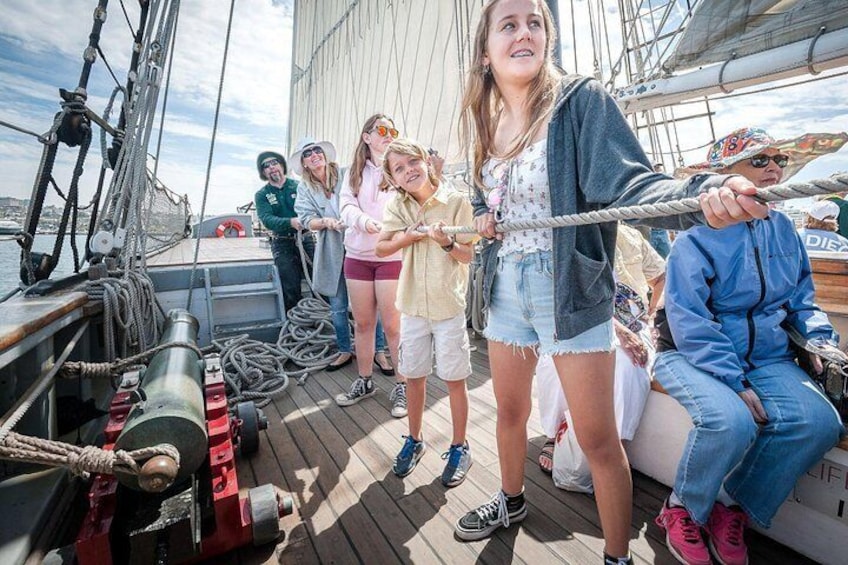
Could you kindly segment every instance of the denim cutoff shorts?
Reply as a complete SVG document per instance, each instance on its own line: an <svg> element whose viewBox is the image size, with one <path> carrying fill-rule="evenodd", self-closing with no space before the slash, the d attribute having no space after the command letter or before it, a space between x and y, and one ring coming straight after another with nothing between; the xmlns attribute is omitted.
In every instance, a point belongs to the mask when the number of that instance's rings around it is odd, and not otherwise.
<svg viewBox="0 0 848 565"><path fill-rule="evenodd" d="M574 353L611 352L614 348L614 333L611 319L596 326L570 339L555 340L553 272L553 262L550 250L528 253L512 253L498 259L498 266L494 281L488 313L488 323L483 335L489 340L519 347L535 347L538 354L556 355Z"/></svg>

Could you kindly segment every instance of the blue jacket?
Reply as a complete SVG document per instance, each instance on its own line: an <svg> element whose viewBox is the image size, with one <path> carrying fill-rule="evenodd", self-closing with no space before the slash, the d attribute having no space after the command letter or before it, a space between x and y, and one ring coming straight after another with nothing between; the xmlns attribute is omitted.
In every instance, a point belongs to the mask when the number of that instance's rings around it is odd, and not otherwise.
<svg viewBox="0 0 848 565"><path fill-rule="evenodd" d="M725 182L726 175L698 174L684 180L674 180L665 175L653 172L651 164L614 100L597 81L585 77L569 76L563 79L547 133L547 152L550 199L553 216L603 209L677 200L695 195ZM612 266L616 235L616 222L556 228L553 232L553 263L556 339L569 339L612 318L615 285ZM482 255L484 304L488 305L497 265L498 242L485 247ZM678 230L705 223L701 212L640 221L654 227ZM478 187L474 202L475 216L487 213L482 187Z"/></svg>
<svg viewBox="0 0 848 565"><path fill-rule="evenodd" d="M742 391L745 372L770 364L794 359L788 336L781 325L785 320L807 339L822 338L837 344L839 338L825 315L814 303L814 289L809 258L791 220L780 212L772 211L767 220L757 220L718 230L705 227L694 227L676 238L667 263L666 296L666 312L675 347L690 363L720 379L736 392Z"/></svg>

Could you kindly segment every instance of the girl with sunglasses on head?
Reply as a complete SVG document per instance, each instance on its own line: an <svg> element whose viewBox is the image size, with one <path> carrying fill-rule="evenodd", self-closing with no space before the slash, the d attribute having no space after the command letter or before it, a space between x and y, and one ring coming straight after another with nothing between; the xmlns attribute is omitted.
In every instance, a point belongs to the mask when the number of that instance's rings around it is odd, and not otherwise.
<svg viewBox="0 0 848 565"><path fill-rule="evenodd" d="M806 339L837 345L838 337L827 317L814 302L814 289L809 258L789 216L772 209L766 217L718 231L705 227L695 227L677 236L668 259L665 308L657 313L658 354L654 367L655 378L691 415L693 424L678 467L673 489L656 521L665 530L668 548L680 562L708 565L712 557L726 565L746 564L749 559L743 533L750 519L765 529L800 477L837 442L843 430L838 413L811 379L795 362L796 353L784 328L787 323ZM790 160L761 129L745 128L734 132L713 144L705 167L720 173L741 175L761 189L781 183ZM822 370L821 360L812 356L809 361L817 374ZM706 545L701 528L710 536Z"/></svg>
<svg viewBox="0 0 848 565"><path fill-rule="evenodd" d="M386 205L395 195L383 178L382 161L387 147L398 134L392 119L382 114L375 114L366 120L361 132L351 167L344 176L340 197L340 217L346 228L344 239L345 252L344 271L355 326L358 376L348 392L337 396L335 400L339 406L349 406L377 393L371 378L373 363L378 362L384 374L396 376L396 383L390 395L392 406L392 416L403 419L407 414L406 383L402 376L396 373L384 355L374 356L374 333L378 318L382 323L393 359L398 360L400 315L395 306L395 301L401 265L401 251L382 257L376 256L376 247Z"/></svg>
<svg viewBox="0 0 848 565"><path fill-rule="evenodd" d="M478 193L475 203L475 227L485 237L497 240L484 250L484 300L488 309L487 339L493 386L498 409L497 438L502 487L492 499L464 516L456 524L456 536L467 541L481 539L526 517L523 484L533 374L538 354L551 354L572 413L576 436L591 466L608 563L629 563L628 541L631 535L632 487L628 463L617 434L613 406L614 351L612 317L615 286L612 267L617 223L516 231L500 234L495 231L496 219L542 218L617 206L644 204L701 194L704 213L649 220L656 228L681 229L706 221L716 227L765 215L768 209L748 196L736 196L736 192L753 193L752 183L738 177L702 175L692 181L676 181L655 172L613 99L592 79L565 75L554 66L551 53L555 40L551 14L543 0L491 0L483 7L472 51L472 61L462 105L462 138L473 156L473 177Z"/></svg>
<svg viewBox="0 0 848 565"><path fill-rule="evenodd" d="M337 371L350 364L354 357L348 314L349 302L347 288L343 273L344 250L343 235L345 227L339 215L339 199L343 180L343 176L336 161L336 149L331 142L304 138L298 142L296 149L289 159L292 169L303 178L297 188L295 210L302 225L316 233L317 240L314 253L312 282L313 290L326 298L330 306L331 317L336 335L338 355L325 369L330 372ZM376 352L383 352L386 347L385 336L378 318L375 331ZM385 357L383 353L377 355Z"/></svg>

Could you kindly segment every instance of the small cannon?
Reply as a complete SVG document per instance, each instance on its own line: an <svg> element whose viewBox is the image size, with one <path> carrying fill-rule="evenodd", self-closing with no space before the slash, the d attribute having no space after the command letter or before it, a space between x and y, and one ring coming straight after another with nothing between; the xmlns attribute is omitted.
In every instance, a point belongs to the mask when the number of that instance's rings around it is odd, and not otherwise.
<svg viewBox="0 0 848 565"><path fill-rule="evenodd" d="M119 481L125 486L150 492L160 492L195 473L205 459L208 440L206 425L203 386L204 363L195 350L187 347L170 347L155 354L141 377L141 384L131 396L133 404L123 429L115 443L115 448L129 451L161 444L172 444L180 454L180 463L165 455L152 458L143 467L140 475L118 475ZM160 344L189 343L196 346L199 324L191 314L183 310L171 310L168 315Z"/></svg>
<svg viewBox="0 0 848 565"><path fill-rule="evenodd" d="M105 430L105 449L135 450L169 444L178 450L180 462L166 455L156 455L143 464L138 475L96 475L89 491L89 510L74 544L80 565L120 563L173 563L206 560L246 544L260 545L276 540L280 534L279 518L294 512L290 496L281 496L274 484L260 485L240 495L236 473L235 452L238 446L243 456L259 448L259 432L268 422L251 401L239 404L233 416L229 412L222 369L218 356L199 358L196 348L198 321L185 310L172 310L168 315L160 345L174 344L156 353L146 369L134 375L127 374L111 403L110 418Z"/></svg>

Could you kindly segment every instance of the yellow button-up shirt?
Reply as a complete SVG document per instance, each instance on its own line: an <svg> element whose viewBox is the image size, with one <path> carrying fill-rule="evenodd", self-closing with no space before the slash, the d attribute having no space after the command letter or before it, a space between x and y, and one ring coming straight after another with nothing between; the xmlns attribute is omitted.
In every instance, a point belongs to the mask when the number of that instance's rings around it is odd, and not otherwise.
<svg viewBox="0 0 848 565"><path fill-rule="evenodd" d="M635 228L619 223L614 264L614 268L617 281L627 285L638 293L647 308L649 286L648 282L657 278L665 272L665 261L651 246L648 242Z"/></svg>
<svg viewBox="0 0 848 565"><path fill-rule="evenodd" d="M403 249L402 267L399 279L396 303L398 310L407 315L423 317L435 321L448 319L465 312L469 267L457 261L431 238L424 238ZM387 232L403 231L420 221L429 225L441 220L448 226L472 226L473 211L469 200L443 181L435 193L422 205L404 191L398 191L395 198L388 203L384 211L383 230ZM477 236L472 234L458 234L457 241L464 243L476 242Z"/></svg>

